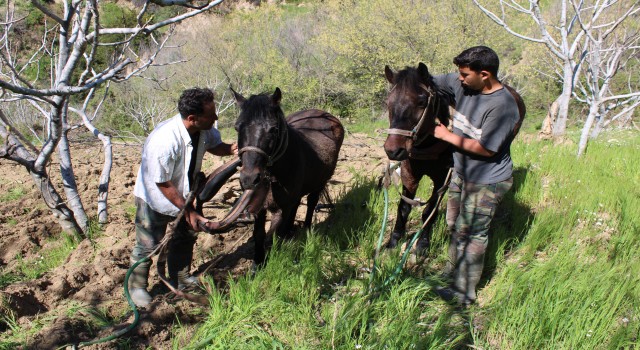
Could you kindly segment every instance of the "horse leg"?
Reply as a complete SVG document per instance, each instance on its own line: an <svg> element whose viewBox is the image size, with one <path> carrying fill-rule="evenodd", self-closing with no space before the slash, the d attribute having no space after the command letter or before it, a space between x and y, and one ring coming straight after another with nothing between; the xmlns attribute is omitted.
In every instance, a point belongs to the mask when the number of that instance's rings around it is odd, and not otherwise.
<svg viewBox="0 0 640 350"><path fill-rule="evenodd" d="M445 184L448 169L447 167L446 172L440 172L436 175L430 176L433 182L433 189L430 197L422 213L421 218L423 229L421 236L418 240L416 248L416 254L419 256L425 256L428 252L433 232L433 226L437 218L438 213L438 209L437 205L439 196L438 192Z"/></svg>
<svg viewBox="0 0 640 350"><path fill-rule="evenodd" d="M314 212L317 205L320 197L321 191L317 191L319 192L313 192L307 195L307 209L304 224L304 229L309 229L311 226L312 221Z"/></svg>
<svg viewBox="0 0 640 350"><path fill-rule="evenodd" d="M422 213L421 220L423 229L419 238L416 245L416 255L421 257L426 255L430 246L431 236L432 236L433 224L437 216L438 208L436 207L438 194L437 193L438 188L434 182L434 188L431 195L424 208ZM431 218L428 217L431 215Z"/></svg>
<svg viewBox="0 0 640 350"><path fill-rule="evenodd" d="M290 238L294 235L292 233L297 209L300 203L300 197L292 206L288 206L282 209L280 218L279 225L276 230L278 237L283 238Z"/></svg>
<svg viewBox="0 0 640 350"><path fill-rule="evenodd" d="M263 210L256 216L254 224L253 235L255 245L254 250L254 269L260 267L264 266L265 259L266 255L265 248L265 232L266 214L266 210Z"/></svg>
<svg viewBox="0 0 640 350"><path fill-rule="evenodd" d="M391 236L386 244L386 248L393 248L397 246L399 240L405 236L408 218L412 208L411 204L402 199L401 199L398 205L396 221ZM401 175L403 186L402 195L410 199L414 199L418 186L420 178L416 178L413 173L409 161L403 161L401 165Z"/></svg>

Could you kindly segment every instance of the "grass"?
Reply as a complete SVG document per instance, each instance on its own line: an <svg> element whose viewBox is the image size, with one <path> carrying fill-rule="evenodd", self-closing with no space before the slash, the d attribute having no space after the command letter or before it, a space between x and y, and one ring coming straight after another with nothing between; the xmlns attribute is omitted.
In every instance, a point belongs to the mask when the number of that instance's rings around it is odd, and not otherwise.
<svg viewBox="0 0 640 350"><path fill-rule="evenodd" d="M125 212L129 221L134 222L136 214L137 209L135 205L132 204L125 207Z"/></svg>
<svg viewBox="0 0 640 350"><path fill-rule="evenodd" d="M605 135L590 145L587 154L581 159L575 158L576 144L557 145L546 141L517 139L512 148L515 167L514 187L504 200L493 223L491 240L479 293L481 305L464 311L453 308L437 298L423 276L437 276L445 260L447 238L443 215L438 216L429 258L424 264L405 269L396 280L376 293L368 292L369 270L381 223L384 204L381 195L374 190L375 179L354 174L353 188L342 192L336 202L337 207L327 220L297 239L274 245L266 267L254 274L230 281L228 289L213 292L208 319L191 339L176 335L176 348L187 342L191 348L224 349L424 349L447 349L468 346L487 349L627 349L638 347L640 327L640 264L638 260L640 221L639 157L640 136L617 133L614 141ZM380 286L395 268L399 258L396 250L381 256L374 286ZM397 191L390 190L389 212L394 216L398 198ZM409 220L414 228L418 226L419 212L414 209ZM431 185L424 182L417 196L427 197ZM391 219L386 228L388 233L394 223Z"/></svg>
<svg viewBox="0 0 640 350"><path fill-rule="evenodd" d="M29 327L24 327L19 324L13 312L9 311L9 312L0 314L0 326L4 328L2 336L0 339L0 350L12 350L26 347L28 340L39 332L47 325L53 321L53 317L37 317L29 322Z"/></svg>
<svg viewBox="0 0 640 350"><path fill-rule="evenodd" d="M62 233L60 237L54 237L47 239L47 245L34 257L27 259L23 258L21 254L16 255L18 262L18 271L20 276L20 280L29 280L39 278L45 273L59 266L68 256L73 249L77 246L77 242L72 235Z"/></svg>
<svg viewBox="0 0 640 350"><path fill-rule="evenodd" d="M23 197L26 193L26 191L24 187L18 186L19 187L14 187L12 188L6 193L1 196L0 197L0 202L7 202L17 200Z"/></svg>

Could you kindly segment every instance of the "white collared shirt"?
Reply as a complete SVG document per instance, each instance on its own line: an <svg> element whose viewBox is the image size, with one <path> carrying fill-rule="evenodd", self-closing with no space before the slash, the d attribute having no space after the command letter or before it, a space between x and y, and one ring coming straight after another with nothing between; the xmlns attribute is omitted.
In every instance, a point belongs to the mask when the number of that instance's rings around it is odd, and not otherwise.
<svg viewBox="0 0 640 350"><path fill-rule="evenodd" d="M176 216L180 210L167 199L158 188L157 183L171 181L185 199L189 191L189 182L187 176L193 148L192 142L180 115L177 115L159 124L146 139L142 154L142 160L138 172L133 195L142 199L154 210L165 215ZM219 131L214 128L208 130L201 131L198 144L194 174L200 171L201 165L205 150L210 150L222 143Z"/></svg>

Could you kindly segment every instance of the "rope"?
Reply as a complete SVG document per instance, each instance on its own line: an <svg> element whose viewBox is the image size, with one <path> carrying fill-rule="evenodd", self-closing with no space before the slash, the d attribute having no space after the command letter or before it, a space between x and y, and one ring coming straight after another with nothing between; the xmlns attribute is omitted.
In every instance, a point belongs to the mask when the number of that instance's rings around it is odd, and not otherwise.
<svg viewBox="0 0 640 350"><path fill-rule="evenodd" d="M385 279L381 286L376 287L373 291L379 291L389 285L399 275L407 260L411 249L435 214L449 185L452 173L452 168L450 168L447 174L447 176L443 185L437 192L438 196L437 200L429 215L419 230L414 235L411 241L407 245L400 261L391 275ZM385 201L383 223L380 231L375 254L373 260L373 267L370 275L368 291L371 291L376 269L376 260L379 254L381 247L384 234L386 230L386 226L388 210L388 192L387 188L390 183L390 173L392 168L389 165L384 172L384 177L381 181L384 187L383 190Z"/></svg>
<svg viewBox="0 0 640 350"><path fill-rule="evenodd" d="M384 193L384 213L382 217L382 225L380 228L380 232L378 235L378 244L376 247L376 251L373 257L373 266L371 269L371 273L369 276L369 291L373 284L373 280L375 276L377 268L376 265L376 260L380 254L380 249L382 246L382 241L384 237L384 233L387 227L387 220L389 209L389 193L388 189L391 178L390 175L391 167L387 165L387 169L385 172L383 184L382 193Z"/></svg>
<svg viewBox="0 0 640 350"><path fill-rule="evenodd" d="M131 274L139 264L148 260L160 251L165 248L172 237L175 234L177 225L184 217L185 210L193 201L195 197L195 191L191 190L189 193L185 201L185 207L180 211L178 215L167 227L167 231L163 239L154 250L145 257L139 260L130 267L125 276L124 283L124 295L134 314L134 320L129 326L106 337L94 340L71 345L72 349L78 349L87 346L107 342L115 339L125 334L137 326L139 319L139 312L129 293L128 282ZM196 178L196 182L193 188L198 188L199 184L198 178Z"/></svg>

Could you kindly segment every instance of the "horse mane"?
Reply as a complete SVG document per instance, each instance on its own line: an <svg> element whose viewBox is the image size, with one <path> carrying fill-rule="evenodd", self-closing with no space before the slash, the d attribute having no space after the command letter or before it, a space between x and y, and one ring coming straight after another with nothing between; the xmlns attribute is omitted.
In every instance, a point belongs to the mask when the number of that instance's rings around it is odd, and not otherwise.
<svg viewBox="0 0 640 350"><path fill-rule="evenodd" d="M432 76L429 74L426 82L423 81L422 77L419 73L417 68L413 67L406 66L404 69L400 70L396 73L395 79L396 83L396 88L402 90L418 91L422 90L423 85L429 88L435 87L435 83Z"/></svg>
<svg viewBox="0 0 640 350"><path fill-rule="evenodd" d="M269 115L270 115L269 111L275 111L278 118L284 119L284 113L279 105L273 103L272 99L270 94L266 93L262 93L260 94L252 95L245 101L242 108L242 112L239 116L239 121L241 121L240 118L244 118L249 115L253 119L268 120Z"/></svg>
<svg viewBox="0 0 640 350"><path fill-rule="evenodd" d="M427 77L423 77L419 72L417 68L406 66L405 68L396 72L395 79L395 85L394 89L396 89L401 93L406 93L409 91L419 94L426 86L429 90L425 92L436 94L436 98L443 100L448 106L453 106L455 102L453 94L449 91L441 88L437 85L433 77L429 72ZM443 123L448 124L448 117L441 115L437 115L438 119Z"/></svg>

